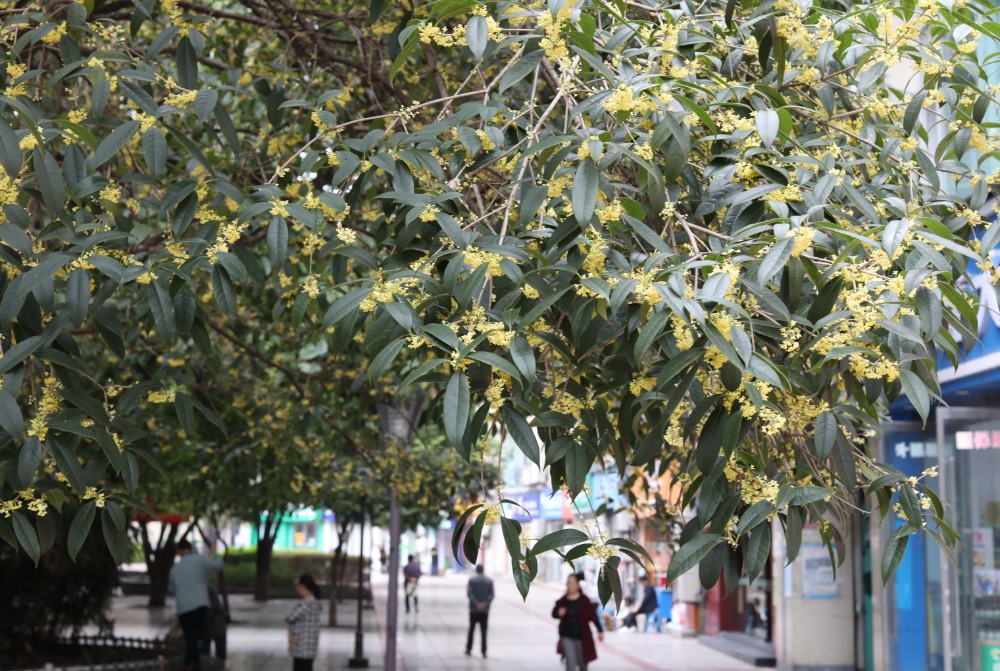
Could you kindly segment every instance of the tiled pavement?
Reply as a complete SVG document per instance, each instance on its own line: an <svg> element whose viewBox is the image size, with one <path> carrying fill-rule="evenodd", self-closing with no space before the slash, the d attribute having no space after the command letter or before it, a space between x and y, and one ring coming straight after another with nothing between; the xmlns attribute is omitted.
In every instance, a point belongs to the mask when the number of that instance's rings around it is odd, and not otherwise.
<svg viewBox="0 0 1000 671"><path fill-rule="evenodd" d="M489 657L485 660L478 655L478 633L473 657L463 655L468 620L464 576L425 577L420 584L421 612L407 615L400 609L398 671L487 671L491 670L556 671L562 668L556 652L556 623L550 616L552 605L560 592L546 585L533 585L527 601L523 603L511 582L497 581L497 595L489 620ZM679 639L667 634L609 633L598 647L599 659L589 667L594 671L740 671L754 668L702 646L692 639ZM232 596L230 601L234 622L228 630L229 659L226 667L232 671L283 671L291 668L283 617L295 603L290 600L273 600L261 605L244 596ZM123 597L116 600L113 614L117 636L162 636L169 627L171 610L151 610L144 607L144 597ZM353 604L344 604L337 609L340 622L350 626L323 629L316 671L329 671L346 668L346 660L353 654L355 610ZM366 653L373 668L382 668L385 591L384 576L376 576L375 595L377 610L363 610Z"/></svg>

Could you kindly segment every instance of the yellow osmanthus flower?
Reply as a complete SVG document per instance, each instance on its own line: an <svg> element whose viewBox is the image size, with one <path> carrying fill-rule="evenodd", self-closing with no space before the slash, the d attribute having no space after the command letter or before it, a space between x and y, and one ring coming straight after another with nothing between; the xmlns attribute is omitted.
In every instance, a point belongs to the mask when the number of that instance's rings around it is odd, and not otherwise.
<svg viewBox="0 0 1000 671"><path fill-rule="evenodd" d="M82 500L94 500L97 508L104 508L106 501L106 496L104 492L100 491L95 487L88 487L85 492Z"/></svg>
<svg viewBox="0 0 1000 671"><path fill-rule="evenodd" d="M791 255L793 257L798 257L810 247L817 231L811 228L803 227L794 230L793 234L795 238Z"/></svg>
<svg viewBox="0 0 1000 671"><path fill-rule="evenodd" d="M479 129L475 131L475 133L480 142L483 152L489 152L496 148L496 144L485 130Z"/></svg>
<svg viewBox="0 0 1000 671"><path fill-rule="evenodd" d="M159 391L152 391L148 393L147 398L148 403L160 404L174 402L176 398L176 390L161 390Z"/></svg>
<svg viewBox="0 0 1000 671"><path fill-rule="evenodd" d="M197 91L193 90L168 95L162 103L166 106L181 108L185 107L193 103L197 97Z"/></svg>
<svg viewBox="0 0 1000 671"><path fill-rule="evenodd" d="M47 33L41 38L44 43L51 45L58 44L61 38L67 34L67 23L62 22Z"/></svg>
<svg viewBox="0 0 1000 671"><path fill-rule="evenodd" d="M616 199L608 206L603 208L599 208L596 213L601 224L606 225L613 222L620 221L624 213L624 209L620 200Z"/></svg>
<svg viewBox="0 0 1000 671"><path fill-rule="evenodd" d="M780 484L776 481L772 480L765 475L755 473L751 472L747 472L743 478L741 484L741 500L748 505L752 505L760 501L768 501L776 506Z"/></svg>
<svg viewBox="0 0 1000 671"><path fill-rule="evenodd" d="M677 346L680 351L685 351L691 348L694 343L694 335L692 329L684 319L679 315L675 313L671 317L672 330L676 341Z"/></svg>
<svg viewBox="0 0 1000 671"><path fill-rule="evenodd" d="M58 379L47 373L43 381L42 395L37 408L35 417L31 421L27 432L29 436L37 437L40 441L44 442L47 436L48 426L47 422L49 417L58 412L60 407L62 386Z"/></svg>
<svg viewBox="0 0 1000 671"><path fill-rule="evenodd" d="M631 394L638 397L643 391L654 391L656 384L656 378L654 377L644 376L646 377L638 377L630 382L629 387Z"/></svg>

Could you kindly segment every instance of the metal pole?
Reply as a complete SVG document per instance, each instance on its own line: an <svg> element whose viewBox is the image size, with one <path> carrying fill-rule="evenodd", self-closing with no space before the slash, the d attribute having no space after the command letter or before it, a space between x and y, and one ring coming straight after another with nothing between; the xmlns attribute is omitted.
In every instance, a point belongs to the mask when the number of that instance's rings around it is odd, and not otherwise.
<svg viewBox="0 0 1000 671"><path fill-rule="evenodd" d="M362 495L360 500L361 514L359 545L357 595L357 614L354 657L348 660L348 668L366 668L370 665L364 653L362 622L363 590L364 529L366 509L366 496Z"/></svg>
<svg viewBox="0 0 1000 671"><path fill-rule="evenodd" d="M387 602L386 654L384 667L385 671L396 671L396 648L398 608L399 547L401 528L401 516L398 504L396 488L393 484L390 488L390 544L389 567L389 580Z"/></svg>

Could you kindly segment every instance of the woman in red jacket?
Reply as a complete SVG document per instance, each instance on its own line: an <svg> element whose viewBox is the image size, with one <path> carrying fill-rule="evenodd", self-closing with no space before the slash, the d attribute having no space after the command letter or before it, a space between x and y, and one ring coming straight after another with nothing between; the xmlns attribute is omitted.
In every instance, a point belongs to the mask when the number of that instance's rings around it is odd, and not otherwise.
<svg viewBox="0 0 1000 671"><path fill-rule="evenodd" d="M567 592L556 603L552 613L553 618L559 618L559 632L560 640L557 650L565 659L566 671L586 671L588 663L596 659L597 655L591 630L589 625L592 621L598 632L598 640L603 642L603 631L595 606L580 589L579 574L574 574L567 577Z"/></svg>

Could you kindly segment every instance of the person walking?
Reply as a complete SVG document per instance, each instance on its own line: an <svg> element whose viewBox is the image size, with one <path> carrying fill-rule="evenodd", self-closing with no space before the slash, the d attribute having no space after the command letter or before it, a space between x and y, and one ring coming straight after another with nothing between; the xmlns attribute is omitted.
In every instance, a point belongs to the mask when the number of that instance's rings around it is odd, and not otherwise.
<svg viewBox="0 0 1000 671"><path fill-rule="evenodd" d="M419 612L419 605L417 593L418 583L422 573L419 563L413 555L408 555L408 563L404 566L403 571L405 582L405 603L406 613L410 613L410 602L412 597L415 612Z"/></svg>
<svg viewBox="0 0 1000 671"><path fill-rule="evenodd" d="M474 633L476 625L480 626L481 647L482 657L487 657L487 634L489 609L494 596L494 590L493 581L484 574L484 568L481 564L476 566L476 574L470 578L467 587L467 595L469 602L469 627L465 655L469 657L473 645Z"/></svg>
<svg viewBox="0 0 1000 671"><path fill-rule="evenodd" d="M221 557L215 556L207 557L194 553L190 542L183 538L177 545L176 549L179 559L169 572L168 592L174 596L176 608L185 643L183 662L183 671L192 671L200 668L200 658L199 649L204 635L205 625L210 603L208 588L208 580L211 575L222 571L223 565Z"/></svg>
<svg viewBox="0 0 1000 671"><path fill-rule="evenodd" d="M581 574L571 574L567 579L567 591L556 603L552 613L553 618L559 619L559 632L560 640L556 650L565 658L565 671L586 671L589 663L597 659L596 649L590 627L591 622L596 626L598 633L598 640L603 642L603 630L594 605L580 589Z"/></svg>
<svg viewBox="0 0 1000 671"><path fill-rule="evenodd" d="M314 662L318 652L322 609L320 590L313 577L303 573L295 583L296 591L300 599L285 619L289 626L289 653L293 659L293 671L312 671Z"/></svg>

